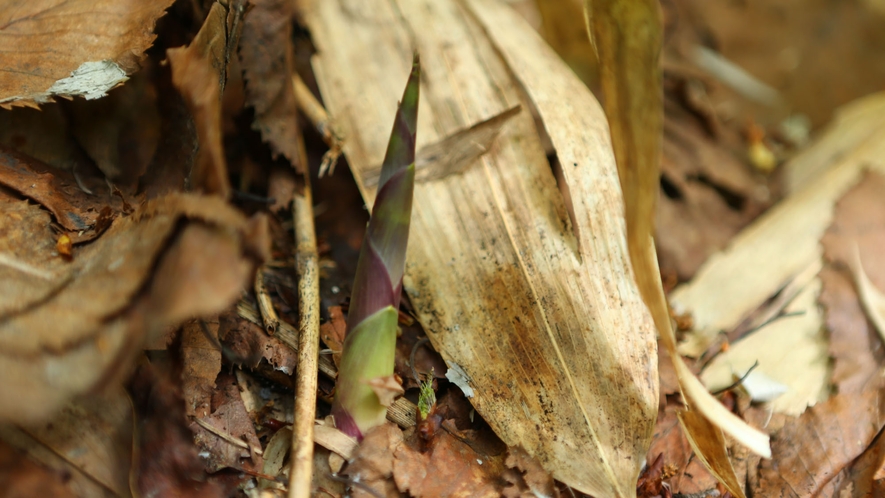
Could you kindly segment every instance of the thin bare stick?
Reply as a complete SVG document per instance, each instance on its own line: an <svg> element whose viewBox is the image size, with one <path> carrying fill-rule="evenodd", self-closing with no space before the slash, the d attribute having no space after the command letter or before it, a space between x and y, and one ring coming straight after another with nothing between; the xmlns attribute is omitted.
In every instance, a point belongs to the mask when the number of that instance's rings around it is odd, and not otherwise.
<svg viewBox="0 0 885 498"><path fill-rule="evenodd" d="M321 179L325 174L332 174L338 158L342 151L342 140L332 126L330 117L322 105L316 98L299 75L295 74L292 79L297 106L313 124L329 148L322 160L318 175Z"/></svg>
<svg viewBox="0 0 885 498"><path fill-rule="evenodd" d="M289 489L289 498L309 498L311 489L313 453L314 447L313 437L316 403L319 345L319 325L320 313L318 257L312 205L312 196L309 175L305 174L303 191L295 193L293 201L293 217L295 228L296 258L296 269L299 279L298 285L300 322L298 347L295 412L293 432Z"/></svg>
<svg viewBox="0 0 885 498"><path fill-rule="evenodd" d="M274 335L280 323L278 316L275 310L271 299L264 282L265 268L263 265L256 273L255 277L254 288L262 319L266 330L270 335Z"/></svg>

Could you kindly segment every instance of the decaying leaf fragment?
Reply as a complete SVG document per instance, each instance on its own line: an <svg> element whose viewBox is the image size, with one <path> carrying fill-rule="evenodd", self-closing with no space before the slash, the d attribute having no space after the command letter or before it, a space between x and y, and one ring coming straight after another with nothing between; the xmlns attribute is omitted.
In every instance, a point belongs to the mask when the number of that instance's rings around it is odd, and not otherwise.
<svg viewBox="0 0 885 498"><path fill-rule="evenodd" d="M418 119L418 150L517 106L538 109L562 165L564 187L571 195L571 207L564 199L546 157L532 113L523 111L511 118L488 150L459 174L416 185L410 248L404 286L433 344L449 365L460 365L476 395L470 401L508 445L521 445L559 480L595 496L632 496L651 434L658 398L653 325L633 282L624 241L623 206L603 113L587 89L516 13L496 1L407 1L394 6L386 2L304 2L304 16L318 49L313 64L323 98L346 141L343 150L368 205L376 193L367 180L369 171L382 161L399 87L414 48L422 57L422 109ZM340 33L348 33L351 43L340 43Z"/></svg>
<svg viewBox="0 0 885 498"><path fill-rule="evenodd" d="M722 440L710 440L707 436L721 429L760 455L770 456L768 437L750 426L722 406L688 369L676 350L675 337L662 287L653 238L655 201L658 190L663 115L661 73L658 61L662 37L660 6L656 1L586 0L585 5L589 32L600 62L601 80L621 186L624 193L628 249L639 289L671 358L688 408L701 413L684 427L696 451L704 451L703 460L734 496L743 497ZM704 438L707 445L698 444Z"/></svg>
<svg viewBox="0 0 885 498"><path fill-rule="evenodd" d="M0 372L5 380L0 387L0 397L17 401L0 405L0 419L15 421L38 421L47 417L74 396L114 381L144 344L168 327L192 317L216 313L232 303L251 279L255 265L269 256L264 218L259 217L249 220L219 198L188 195L172 195L148 202L134 214L116 219L106 233L87 246L75 247L73 261L60 264L54 255L55 237L43 231L31 231L29 260L0 242L0 256L20 264L0 264L3 275L0 302L20 303L0 311ZM19 218L2 218L9 228L1 232L7 237L18 230L33 230L30 213ZM18 209L38 210L37 206L21 204ZM45 278L35 278L31 268L41 271ZM14 296L30 296L26 302Z"/></svg>
<svg viewBox="0 0 885 498"><path fill-rule="evenodd" d="M100 0L14 0L6 3L0 11L0 21L4 35L0 41L0 66L6 70L0 84L0 106L26 105L31 106L52 101L54 96L83 96L89 100L104 96L107 91L125 81L136 69L144 51L150 47L155 37L153 30L155 22L173 2L172 0Z"/></svg>

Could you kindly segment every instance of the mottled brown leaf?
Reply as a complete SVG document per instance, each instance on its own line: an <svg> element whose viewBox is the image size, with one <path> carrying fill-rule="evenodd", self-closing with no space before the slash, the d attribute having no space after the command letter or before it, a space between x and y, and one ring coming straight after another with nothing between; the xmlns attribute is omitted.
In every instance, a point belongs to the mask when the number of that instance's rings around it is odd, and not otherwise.
<svg viewBox="0 0 885 498"><path fill-rule="evenodd" d="M210 453L205 466L210 473L225 468L244 469L258 471L263 467L263 457L250 451L261 448L261 444L258 440L252 420L246 410L238 388L232 376L224 375L219 380L218 390L214 393L212 404L215 408L210 415L199 418L218 432L239 440L247 444L250 448L243 448L232 443L197 423L192 424L191 428L195 433L194 440L201 449Z"/></svg>
<svg viewBox="0 0 885 498"><path fill-rule="evenodd" d="M753 496L811 496L829 490L826 494L832 493L831 487L838 483L830 481L835 477L867 448L885 424L885 414L882 396L875 390L868 390L859 394L839 394L827 401L810 408L800 417L788 421L772 439L772 460L762 460L759 469L759 482L754 491Z"/></svg>

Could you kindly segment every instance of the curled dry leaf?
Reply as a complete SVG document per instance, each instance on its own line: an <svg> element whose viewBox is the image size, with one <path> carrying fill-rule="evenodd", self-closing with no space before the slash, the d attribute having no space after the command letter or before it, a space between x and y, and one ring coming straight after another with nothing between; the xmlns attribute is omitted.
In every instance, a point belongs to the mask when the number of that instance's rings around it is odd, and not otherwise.
<svg viewBox="0 0 885 498"><path fill-rule="evenodd" d="M7 187L41 204L54 215L55 221L67 230L76 231L84 231L94 227L102 216L102 209L109 204L115 213L122 211L125 203L118 196L96 195L88 195L80 186L84 179L79 182L72 172L53 168L35 159L10 150L0 149L0 185Z"/></svg>
<svg viewBox="0 0 885 498"><path fill-rule="evenodd" d="M0 302L17 304L4 307L0 329L0 371L6 381L0 387L0 396L18 401L0 405L0 418L15 421L45 419L74 396L115 380L146 341L188 318L216 313L233 302L250 280L256 263L268 257L268 239L253 235L262 232L263 218L248 220L220 199L185 195L174 195L149 202L132 215L116 219L111 227L93 243L76 249L73 261L60 267L54 252L55 237L34 228L34 221L47 216L35 206L20 203L18 208L31 211L20 219L3 217L10 227L2 232L8 237L20 231L28 232L27 239L16 239L30 249L30 259L23 259L20 253L6 249L0 255L8 262L0 266L4 275ZM43 278L35 278L34 270Z"/></svg>
<svg viewBox="0 0 885 498"><path fill-rule="evenodd" d="M557 478L582 491L600 496L631 496L651 436L658 399L654 331L630 271L624 240L623 206L604 116L589 91L514 11L494 1L405 1L398 11L385 2L344 3L315 1L305 3L305 18L318 50L313 66L326 104L348 141L343 146L354 175L369 205L376 193L367 184L367 173L382 161L401 78L407 73L413 47L422 55L422 107L418 119L418 149L514 107L537 108L562 164L563 188L571 194L571 202L564 200L542 146L539 130L529 111L516 114L502 130L489 151L465 167L462 173L417 184L407 267L404 286L431 341L449 365L462 366L476 395L470 401L508 445L521 445ZM340 33L347 33L353 43L340 43Z"/></svg>
<svg viewBox="0 0 885 498"><path fill-rule="evenodd" d="M155 22L173 2L172 0L99 0L14 0L5 4L0 17L4 35L0 41L0 66L6 70L0 86L0 106L26 105L31 106L52 101L54 96L83 96L89 99L101 98L107 91L123 82L136 70L145 50L150 47L155 37L153 30Z"/></svg>

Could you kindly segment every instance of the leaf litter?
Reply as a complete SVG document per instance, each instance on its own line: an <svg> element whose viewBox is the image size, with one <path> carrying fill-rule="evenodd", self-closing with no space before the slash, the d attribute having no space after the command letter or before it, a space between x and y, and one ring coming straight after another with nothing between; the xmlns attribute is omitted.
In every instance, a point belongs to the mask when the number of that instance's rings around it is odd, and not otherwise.
<svg viewBox="0 0 885 498"><path fill-rule="evenodd" d="M161 57L170 47L167 27L148 59L136 48L125 59L141 63L123 71L131 79L102 99L46 104L41 112L18 108L0 129L4 161L0 166L0 274L0 334L5 396L2 415L21 424L0 430L0 436L57 475L72 476L59 485L77 495L127 494L130 481L138 494L216 496L286 490L295 350L298 298L288 289L295 277L269 277L266 290L281 321L275 337L268 336L252 296L241 294L252 287L257 266L271 260L274 273L291 273L291 229L285 200L274 207L277 218L249 217L230 207L228 197L246 214L264 210L262 196L299 188L276 186L280 167L317 165L324 150L308 135L307 163L294 144L302 138L291 93L294 73L307 67L291 43L290 11L270 1L255 7L275 22L251 24L237 2L183 8L176 4L160 24L203 27L190 46L169 56L180 96ZM820 298L833 367L819 403L798 418L775 414L735 390L719 395L726 408L774 434L773 461L761 460L715 431L694 441L699 447L714 442L719 459L734 467L731 489L747 485L759 496L787 492L860 497L875 490L883 473L878 398L882 344L857 295L849 232L856 231L863 272L876 288L884 288L875 258L873 221L866 220L882 181L868 176L837 206L834 225L824 238L826 261ZM432 496L559 496L579 493L551 479L551 464L496 439L487 422L446 378L444 361L423 341L423 328L404 325L396 366L407 393L393 405L409 407L418 388L413 375L432 375L441 417L429 432L385 426L377 441L364 443L351 464L319 447L314 456L314 492ZM664 172L680 195L661 201L678 207L656 221L664 240L662 270L689 278L701 261L772 202L777 187L752 173L739 150L744 146L734 121L722 120L721 107L710 106L696 82L717 93L716 85L685 68L664 65L668 79ZM446 120L426 150L450 169L428 162L426 184L455 183L478 173L473 163L487 164L527 121L549 113L532 71L515 73L529 96L506 102L523 106L511 116L506 105L478 112L466 105L467 119ZM639 497L724 490L693 454L677 418L683 403L668 351L661 351L659 413L636 492ZM347 269L346 254L359 244L360 204L351 185L319 199L315 206L350 205L352 230L334 234L327 260ZM457 8L470 13L472 36L492 36L508 65L527 63L507 50L511 33L487 21L503 14L484 2L467 2ZM126 379L136 363L136 375L129 384L132 406L119 396L114 409L90 415L93 394ZM323 310L345 303L350 278L335 270L326 275ZM330 394L335 363L321 360L320 397ZM246 71L247 101L255 113L237 117L243 105L239 69ZM348 14L369 25L378 13L350 5ZM254 56L262 36L277 40L267 59ZM324 341L334 350L334 324L345 319L340 310L331 316ZM357 181L371 187L371 160L357 165ZM559 216L574 222L576 197L565 201ZM691 434L714 428L681 415ZM569 157L568 147L550 148L555 163ZM356 141L378 120L345 134ZM709 224L722 215L731 221L718 233ZM269 173L272 154L282 154L275 176ZM481 396L488 384L466 380ZM107 456L126 453L134 441L133 459ZM81 457L65 461L54 455L74 452ZM695 373L709 360L684 366ZM139 20L150 32L157 18ZM853 416L851 407L866 407L862 417ZM710 157L727 167L711 171ZM135 437L124 431L134 417ZM13 481L26 486L27 472ZM244 304L255 314L241 317ZM473 374L471 363L457 364Z"/></svg>

